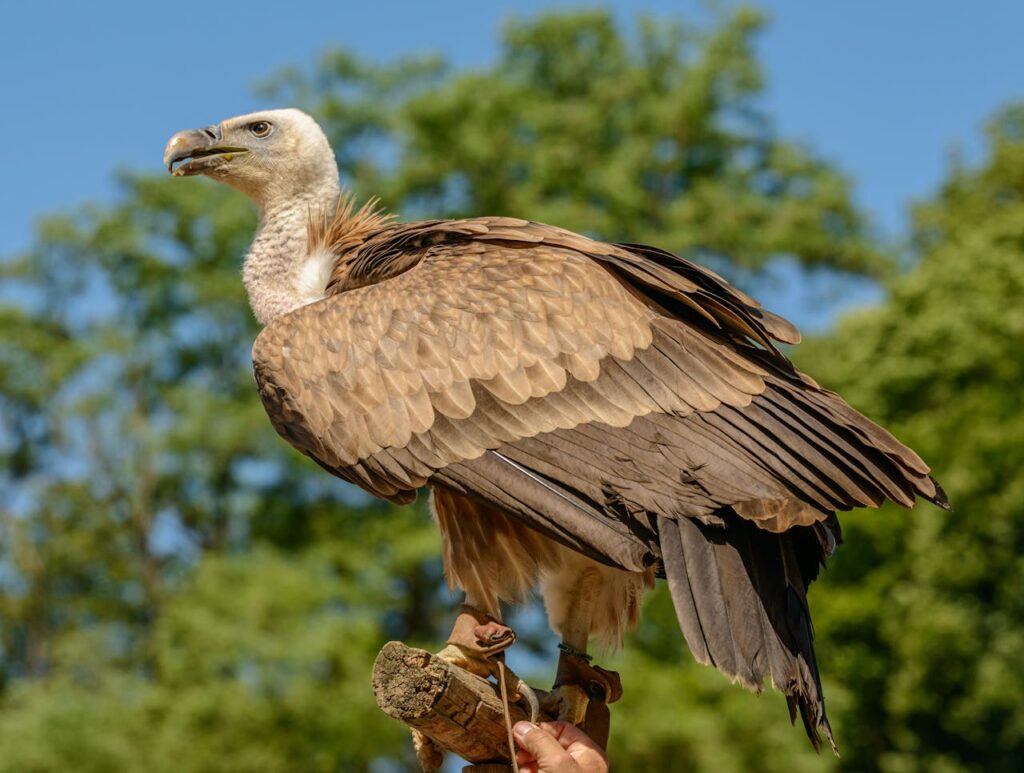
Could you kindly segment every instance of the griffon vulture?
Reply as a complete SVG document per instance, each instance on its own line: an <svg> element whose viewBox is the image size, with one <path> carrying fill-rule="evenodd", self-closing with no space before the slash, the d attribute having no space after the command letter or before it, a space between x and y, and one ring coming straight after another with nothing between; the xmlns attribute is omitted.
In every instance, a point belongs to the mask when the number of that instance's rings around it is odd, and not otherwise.
<svg viewBox="0 0 1024 773"><path fill-rule="evenodd" d="M263 328L252 349L259 394L277 433L328 471L383 499L407 504L426 486L442 537L446 577L467 596L444 656L483 673L492 672L493 656L515 637L500 621L499 601L516 600L539 584L551 627L564 641L553 705L563 717L580 722L595 680L614 692L614 674L586 665L589 639L617 642L637 622L643 593L660 577L667 581L684 637L695 659L758 691L766 678L786 695L817 749L820 730L832 742L813 647L806 589L841 538L836 511L893 501L910 508L918 497L948 507L926 464L909 448L794 367L775 343L798 343L798 330L709 270L656 247L601 242L556 227L509 216L402 223L341 193L335 156L319 125L302 111L287 109L254 113L172 136L164 160L176 176L205 175L239 189L254 201L262 218L242 271L252 309Z"/></svg>

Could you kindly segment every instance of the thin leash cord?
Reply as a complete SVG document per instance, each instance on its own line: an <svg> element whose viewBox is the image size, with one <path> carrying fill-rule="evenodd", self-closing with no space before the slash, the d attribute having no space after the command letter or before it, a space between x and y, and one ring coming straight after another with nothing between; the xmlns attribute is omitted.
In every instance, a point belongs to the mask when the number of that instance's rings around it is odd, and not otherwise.
<svg viewBox="0 0 1024 773"><path fill-rule="evenodd" d="M513 773L519 773L519 768L516 757L516 751L514 743L513 730L506 681L506 674L505 665L503 660L497 660L499 675L500 692L504 717L507 733L507 737Z"/></svg>

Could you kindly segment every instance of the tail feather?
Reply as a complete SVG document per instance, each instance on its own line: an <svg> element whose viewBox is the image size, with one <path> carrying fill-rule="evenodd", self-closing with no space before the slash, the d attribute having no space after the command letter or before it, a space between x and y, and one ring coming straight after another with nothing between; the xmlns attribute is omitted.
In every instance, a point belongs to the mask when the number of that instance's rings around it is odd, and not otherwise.
<svg viewBox="0 0 1024 773"><path fill-rule="evenodd" d="M731 679L759 692L766 677L786 695L792 720L799 713L811 743L820 750L822 732L835 751L836 747L827 717L813 646L813 634L805 590L812 577L807 572L821 557L821 544L812 529L800 527L781 534L765 532L729 511L724 516L725 526L708 525L689 519L659 518L659 529L663 569L685 639L698 662L715 666ZM808 560L808 550L816 553L814 562Z"/></svg>

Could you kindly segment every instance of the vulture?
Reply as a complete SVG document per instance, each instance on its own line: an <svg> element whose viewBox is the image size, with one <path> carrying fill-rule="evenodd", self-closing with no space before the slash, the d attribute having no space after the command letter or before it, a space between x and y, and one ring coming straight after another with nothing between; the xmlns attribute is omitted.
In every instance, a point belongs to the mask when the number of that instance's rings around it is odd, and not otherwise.
<svg viewBox="0 0 1024 773"><path fill-rule="evenodd" d="M442 657L488 675L515 634L501 620L501 602L515 602L538 586L552 630L561 638L557 686L546 698L550 711L579 724L596 698L613 701L619 690L617 675L590 664L589 640L617 644L638 621L643 594L660 578L667 583L684 639L696 660L759 692L767 679L782 692L817 749L822 735L836 747L825 711L806 590L842 539L836 511L879 506L889 500L910 508L918 497L948 508L944 493L919 455L795 367L778 345L799 343L797 328L706 268L658 247L600 241L550 225L505 216L399 222L370 202L358 208L340 186L335 154L317 122L297 109L256 112L172 136L163 160L175 176L204 175L243 191L258 207L261 221L241 271L252 309L262 328L251 350L257 387L269 418L279 435L326 470L386 501L409 504L426 487L441 536L446 577L466 598Z"/></svg>

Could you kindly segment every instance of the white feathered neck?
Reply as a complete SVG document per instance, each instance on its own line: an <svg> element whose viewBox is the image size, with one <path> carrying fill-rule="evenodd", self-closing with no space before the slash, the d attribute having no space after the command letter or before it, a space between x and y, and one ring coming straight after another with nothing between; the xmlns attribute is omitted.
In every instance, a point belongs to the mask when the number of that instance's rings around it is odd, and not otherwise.
<svg viewBox="0 0 1024 773"><path fill-rule="evenodd" d="M283 194L262 203L260 217L260 225L243 263L243 280L254 316L263 325L292 310L322 298L335 258L323 249L310 254L307 233L311 213L332 209L339 196L338 172L332 155L329 170L318 184L299 194Z"/></svg>

